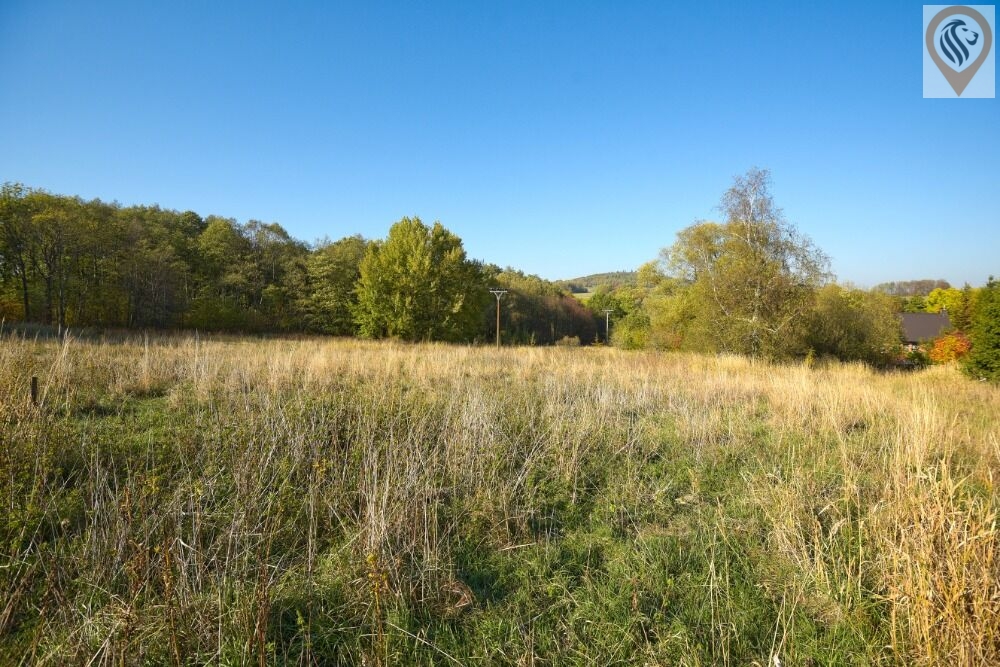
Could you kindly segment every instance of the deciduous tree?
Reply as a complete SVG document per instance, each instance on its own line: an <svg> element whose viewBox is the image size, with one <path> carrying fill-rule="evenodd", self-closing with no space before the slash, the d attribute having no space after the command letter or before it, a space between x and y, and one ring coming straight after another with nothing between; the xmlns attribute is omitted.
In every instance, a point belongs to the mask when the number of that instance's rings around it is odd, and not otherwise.
<svg viewBox="0 0 1000 667"><path fill-rule="evenodd" d="M924 301L924 311L931 313L946 311L952 316L960 310L962 298L962 291L958 289L949 287L950 288L936 288L929 293Z"/></svg>
<svg viewBox="0 0 1000 667"><path fill-rule="evenodd" d="M5 183L0 191L0 278L9 277L18 282L24 320L30 320L32 316L29 289L29 273L35 261L36 241L31 221L31 209L26 198L30 191L20 184L12 183Z"/></svg>
<svg viewBox="0 0 1000 667"><path fill-rule="evenodd" d="M766 170L752 169L744 176L736 177L732 186L722 197L721 208L726 217L725 223L700 222L680 232L676 243L663 254L675 277L690 285L697 331L710 339L706 342L718 350L767 357L785 357L800 351L803 332L799 326L812 307L814 290L826 282L828 262L824 254L787 222L770 194L770 176Z"/></svg>
<svg viewBox="0 0 1000 667"><path fill-rule="evenodd" d="M307 285L303 299L302 307L307 328L312 331L337 335L350 335L355 331L354 312L357 305L356 285L360 277L360 266L368 244L360 235L343 238L333 243L324 242L314 249L306 261Z"/></svg>
<svg viewBox="0 0 1000 667"><path fill-rule="evenodd" d="M807 345L817 354L834 356L842 360L856 360L878 365L889 363L898 356L901 338L900 321L896 313L894 298L881 291L866 291L830 284L818 290L814 308L808 320Z"/></svg>
<svg viewBox="0 0 1000 667"><path fill-rule="evenodd" d="M355 312L355 320L361 335L374 338L395 337L410 341L429 340L458 341L473 339L478 332L483 308L489 295L483 284L480 264L467 259L461 240L436 221L432 227L425 226L418 218L404 218L391 227L387 239L370 244L361 263Z"/></svg>

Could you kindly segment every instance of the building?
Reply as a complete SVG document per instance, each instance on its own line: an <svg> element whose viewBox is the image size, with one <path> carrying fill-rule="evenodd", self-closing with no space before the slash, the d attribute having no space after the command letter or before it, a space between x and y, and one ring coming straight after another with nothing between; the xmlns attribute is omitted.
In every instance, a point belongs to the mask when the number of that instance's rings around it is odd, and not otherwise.
<svg viewBox="0 0 1000 667"><path fill-rule="evenodd" d="M946 311L942 311L938 313L904 313L900 314L903 337L903 344L907 349L912 350L922 344L936 339L951 327L950 320Z"/></svg>

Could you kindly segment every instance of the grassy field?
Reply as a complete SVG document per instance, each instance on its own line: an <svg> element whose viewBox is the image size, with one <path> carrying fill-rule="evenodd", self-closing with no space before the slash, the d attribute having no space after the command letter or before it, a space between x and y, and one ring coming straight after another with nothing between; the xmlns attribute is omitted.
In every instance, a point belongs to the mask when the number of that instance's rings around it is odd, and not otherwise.
<svg viewBox="0 0 1000 667"><path fill-rule="evenodd" d="M24 340L0 339L0 664L49 665L213 664L454 665L715 665L1000 664L1000 562L997 557L1000 390L965 379L950 366L911 374L878 374L860 366L774 366L738 358L623 352L605 348L494 349L324 340L197 340L185 337L109 342ZM30 376L40 377L40 406L30 405Z"/></svg>

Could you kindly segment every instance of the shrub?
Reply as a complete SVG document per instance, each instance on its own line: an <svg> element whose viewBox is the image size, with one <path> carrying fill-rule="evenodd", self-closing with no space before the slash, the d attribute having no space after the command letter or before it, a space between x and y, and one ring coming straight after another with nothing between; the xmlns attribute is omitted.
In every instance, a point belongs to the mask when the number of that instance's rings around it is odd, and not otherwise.
<svg viewBox="0 0 1000 667"><path fill-rule="evenodd" d="M924 368L930 364L930 360L927 353L923 348L918 347L911 350L905 351L902 361L903 366L911 368Z"/></svg>
<svg viewBox="0 0 1000 667"><path fill-rule="evenodd" d="M971 343L966 335L959 331L954 331L941 336L934 341L933 345L928 353L931 362L940 364L947 363L958 360L967 355L971 347Z"/></svg>
<svg viewBox="0 0 1000 667"><path fill-rule="evenodd" d="M807 332L806 341L817 354L833 356L844 361L861 361L878 366L886 365L899 353L900 323L892 299L885 294L875 291L868 292L832 284L824 287L818 291L812 313L806 324Z"/></svg>

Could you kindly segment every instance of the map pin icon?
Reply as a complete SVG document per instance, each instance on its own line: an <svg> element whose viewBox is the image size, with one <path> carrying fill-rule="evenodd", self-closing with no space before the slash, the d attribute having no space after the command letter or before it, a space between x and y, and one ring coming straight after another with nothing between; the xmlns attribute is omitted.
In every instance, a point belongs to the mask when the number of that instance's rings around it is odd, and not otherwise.
<svg viewBox="0 0 1000 667"><path fill-rule="evenodd" d="M950 6L938 12L930 22L925 33L926 48L934 63L959 97L966 88L988 56L992 47L993 37L989 24L979 12L969 6ZM982 34L966 26L966 22L956 15L964 15L976 21L981 29ZM982 42L981 50L974 60L969 59L971 54L966 45L974 46L979 38ZM939 52L938 45L946 55L951 63L945 61Z"/></svg>

